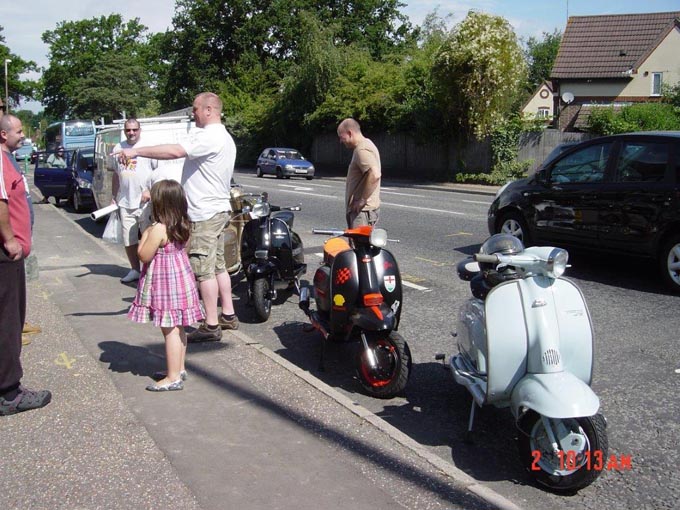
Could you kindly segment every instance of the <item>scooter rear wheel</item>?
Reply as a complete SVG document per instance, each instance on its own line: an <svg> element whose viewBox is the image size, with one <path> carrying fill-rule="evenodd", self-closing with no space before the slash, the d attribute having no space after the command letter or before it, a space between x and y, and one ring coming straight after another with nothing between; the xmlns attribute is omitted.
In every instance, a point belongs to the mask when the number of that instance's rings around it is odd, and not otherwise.
<svg viewBox="0 0 680 510"><path fill-rule="evenodd" d="M254 281L253 288L253 298L257 317L263 322L267 321L270 315L272 302L270 295L270 290L269 281L265 278L259 278Z"/></svg>
<svg viewBox="0 0 680 510"><path fill-rule="evenodd" d="M565 434L574 436L573 442L580 445L569 451L560 450L560 454L554 454L540 415L532 411L520 429L528 431L529 435L521 431L518 446L522 462L537 482L557 492L574 492L591 484L599 475L608 459L608 443L605 418L600 414L589 417L558 419L550 419L558 444L565 439Z"/></svg>
<svg viewBox="0 0 680 510"><path fill-rule="evenodd" d="M411 364L411 357L409 348L402 336L393 330L389 335L385 332L367 334L367 343L374 354L378 365L376 370L371 369L365 351L362 347L358 356L357 365L357 372L362 385L365 390L370 396L378 398L391 398L403 391L406 386L410 374Z"/></svg>

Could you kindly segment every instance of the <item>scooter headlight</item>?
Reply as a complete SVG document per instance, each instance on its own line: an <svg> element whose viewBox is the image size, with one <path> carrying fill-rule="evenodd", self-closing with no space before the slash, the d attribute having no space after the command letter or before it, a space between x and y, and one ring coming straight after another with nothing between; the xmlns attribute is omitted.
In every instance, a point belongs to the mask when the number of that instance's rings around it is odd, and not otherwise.
<svg viewBox="0 0 680 510"><path fill-rule="evenodd" d="M566 269L568 261L568 252L563 249L555 248L550 254L548 258L548 275L553 278L557 278L561 277L564 273Z"/></svg>
<svg viewBox="0 0 680 510"><path fill-rule="evenodd" d="M378 247L382 247L386 246L387 242L387 234L386 230L382 229L378 229L374 228L371 233L369 240L372 245Z"/></svg>

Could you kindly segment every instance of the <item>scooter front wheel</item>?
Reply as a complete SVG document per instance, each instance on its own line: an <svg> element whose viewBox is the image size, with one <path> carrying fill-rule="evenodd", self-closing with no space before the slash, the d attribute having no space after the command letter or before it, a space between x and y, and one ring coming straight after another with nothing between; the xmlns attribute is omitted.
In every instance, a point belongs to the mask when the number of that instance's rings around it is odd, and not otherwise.
<svg viewBox="0 0 680 510"><path fill-rule="evenodd" d="M267 321L270 315L271 311L272 300L270 296L270 288L269 281L265 278L259 278L254 281L253 288L253 297L256 314L259 319L263 322Z"/></svg>
<svg viewBox="0 0 680 510"><path fill-rule="evenodd" d="M410 374L411 364L410 349L401 335L393 331L389 333L382 332L366 334L368 345L376 360L376 367L372 368L368 358L368 353L362 347L357 360L358 365L357 372L362 385L365 390L370 396L380 398L391 398L403 391L406 386Z"/></svg>
<svg viewBox="0 0 680 510"><path fill-rule="evenodd" d="M576 491L590 485L599 475L603 468L602 463L606 464L608 457L608 442L605 418L600 414L589 417L558 419L548 419L532 411L521 429L530 431L529 436L521 431L519 441L519 449L522 462L537 482L557 492ZM546 426L546 420L559 447L558 452L554 451ZM567 451L562 446L566 444L570 445Z"/></svg>

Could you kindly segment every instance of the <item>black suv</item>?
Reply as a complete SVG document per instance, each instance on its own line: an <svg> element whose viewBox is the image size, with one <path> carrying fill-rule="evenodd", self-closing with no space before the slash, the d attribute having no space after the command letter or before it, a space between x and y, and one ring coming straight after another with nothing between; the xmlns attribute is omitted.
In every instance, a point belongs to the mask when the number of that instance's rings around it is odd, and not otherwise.
<svg viewBox="0 0 680 510"><path fill-rule="evenodd" d="M675 292L680 292L680 132L644 132L609 136L589 140L570 147L557 157L544 163L532 177L509 183L500 189L488 212L488 227L491 234L502 232L510 233L522 239L525 244L565 245L653 258L658 261L664 279Z"/></svg>

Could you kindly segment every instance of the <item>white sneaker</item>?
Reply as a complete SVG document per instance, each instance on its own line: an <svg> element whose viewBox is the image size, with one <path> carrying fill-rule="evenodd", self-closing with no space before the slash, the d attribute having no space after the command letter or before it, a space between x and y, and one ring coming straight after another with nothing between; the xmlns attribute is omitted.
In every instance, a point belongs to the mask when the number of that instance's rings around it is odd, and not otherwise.
<svg viewBox="0 0 680 510"><path fill-rule="evenodd" d="M131 269L125 277L121 278L120 282L124 283L128 283L133 282L139 280L140 276L140 272L136 270L132 269Z"/></svg>

